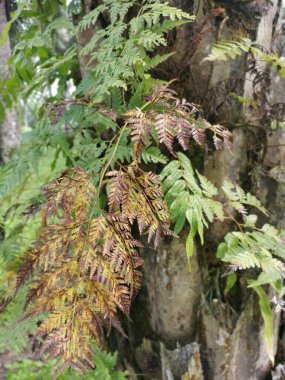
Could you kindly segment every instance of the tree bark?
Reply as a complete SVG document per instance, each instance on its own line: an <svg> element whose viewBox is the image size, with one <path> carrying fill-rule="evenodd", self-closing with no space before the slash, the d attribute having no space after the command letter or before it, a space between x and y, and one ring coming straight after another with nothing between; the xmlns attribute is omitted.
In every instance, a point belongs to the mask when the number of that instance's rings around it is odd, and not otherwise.
<svg viewBox="0 0 285 380"><path fill-rule="evenodd" d="M272 365L266 350L264 335L264 326L255 295L250 295L242 283L237 297L241 306L234 314L228 301L217 295L212 304L208 304L203 294L207 291L206 278L210 276L211 265L217 244L232 226L227 224L215 223L208 233L207 248L197 247L191 274L186 273L184 250L185 238L165 244L155 253L145 252L144 278L145 284L145 296L141 297L148 309L150 324L153 336L147 330L142 337L150 340L148 347L153 347L154 353L147 353L149 360L149 376L158 379L192 379L187 371L192 356L185 362L185 352L187 345L199 343L199 362L203 363L197 379L220 380L263 380L270 372ZM220 39L231 39L237 34L249 37L269 50L275 38L274 33L280 20L280 1L276 0L271 2L232 2L229 9L226 2L194 1L183 1L178 3L186 10L192 9L196 13L197 19L195 27L187 26L177 31L174 48L178 53L163 71L168 71L169 78L178 73L178 83L175 88L190 101L194 100L203 104L207 116L211 121L229 126L233 130L234 144L232 153L224 149L217 152L207 152L205 159L205 175L219 187L226 177L246 187L247 191L265 193L262 197L269 209L277 210L271 222L280 227L284 225L284 213L285 205L284 192L285 174L281 183L272 185L272 169L270 178L267 174L257 186L252 174L248 172L250 165L268 168L268 161L279 158L279 162L273 165L280 165L280 151L284 157L284 147L269 148L263 160L260 154L253 155L251 151L254 138L261 142L259 149L263 149L266 144L276 145L278 138L283 140L284 132L277 132L277 137L270 136L268 142L264 122L264 108L260 107L257 111L229 101L228 92L235 92L241 96L251 98L259 96L261 101L268 88L264 87L265 83L261 81L257 90L253 84L253 75L246 74L246 56L233 61L209 63L203 59L209 54L212 43ZM277 352L280 316L273 311L274 325L274 354ZM140 353L136 364L140 367L140 358L144 356L141 352L146 346L144 339L137 349ZM213 18L214 9L219 5L225 7L225 12ZM164 359L167 348L176 356L174 361ZM285 100L276 97L275 89L272 89L271 103L277 103ZM157 364L159 368L154 376L150 369L155 359L159 357ZM241 21L239 26L232 18L236 8ZM204 34L202 39L194 46L197 31ZM268 69L268 63L262 63L257 66L259 71ZM270 201L268 193L277 195L278 203ZM132 330L142 328L134 318ZM284 83L279 79L279 92L284 93ZM143 373L148 371L146 363L140 368ZM155 343L158 339L163 345L163 349ZM268 83L275 79L271 72ZM193 51L187 56L187 50Z"/></svg>
<svg viewBox="0 0 285 380"><path fill-rule="evenodd" d="M216 279L220 273L214 256L217 245L231 228L229 224L215 223L208 231L205 248L198 246L192 261L192 273L186 271L185 236L164 242L156 252L149 249L143 250L144 266L144 279L143 288L132 309L131 321L128 325L129 342L120 340L117 346L124 354L128 369L134 369L130 379L137 380L136 371L142 378L156 380L225 380L262 380L270 373L272 365L266 350L264 336L264 326L255 296L246 289L246 285L240 281L234 307L217 289L220 284ZM205 60L214 42L221 39L231 39L235 36L248 37L267 48L277 43L276 31L281 25L281 1L238 1L184 0L172 2L197 16L195 25L187 25L177 31L172 37L172 49L178 53L156 71L157 75L166 79L178 78L175 89L189 100L202 104L207 118L212 122L225 125L232 129L234 137L233 151L222 150L217 152L206 151L204 165L204 174L219 187L226 177L243 186L254 193L258 193L272 212L271 222L284 228L285 222L285 200L284 196L285 178L285 167L281 160L285 155L285 147L280 147L285 140L284 132L268 133L268 115L272 105L285 101L284 93L285 85L273 69L269 72L267 63L257 64L257 70L268 71L269 75L257 85L253 85L254 73L247 73L247 56L225 62L210 62ZM233 92L243 97L255 98L262 106L255 110L236 102L228 95ZM277 353L280 319L280 315L274 312L274 352ZM88 42L90 31L86 31L88 35L78 36L79 45L83 45ZM211 286L214 290L212 302L208 302L207 292ZM84 75L86 62L82 62L82 72ZM269 92L269 99L264 97L265 92ZM252 169L257 168L259 173Z"/></svg>
<svg viewBox="0 0 285 380"><path fill-rule="evenodd" d="M3 123L0 122L0 158L2 162L7 162L9 158L11 151L14 148L19 145L20 139L20 129L19 127L16 109L14 107L10 108L6 107L5 110L5 119ZM11 51L9 39L8 37L6 42L0 49L0 81L6 78L9 74L9 67L7 62L11 56ZM5 5L3 0L0 0L0 36L5 28L6 18Z"/></svg>

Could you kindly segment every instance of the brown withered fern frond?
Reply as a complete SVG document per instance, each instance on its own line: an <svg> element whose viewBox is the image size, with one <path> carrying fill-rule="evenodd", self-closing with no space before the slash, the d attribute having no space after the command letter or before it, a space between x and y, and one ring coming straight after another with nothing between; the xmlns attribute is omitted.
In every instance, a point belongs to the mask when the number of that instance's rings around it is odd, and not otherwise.
<svg viewBox="0 0 285 380"><path fill-rule="evenodd" d="M158 176L151 172L147 173L140 169L135 163L119 170L107 173L111 178L109 192L109 207L111 212L120 212L128 218L132 225L136 220L141 234L146 231L148 235L148 242L153 241L156 248L159 244L163 235L172 235L170 228L170 220L166 204L163 199L163 191Z"/></svg>
<svg viewBox="0 0 285 380"><path fill-rule="evenodd" d="M135 142L134 149L134 156L135 158L139 157L142 153L143 148L147 143L151 136L151 128L153 123L151 118L139 108L135 108L137 109L130 110L125 113L125 115L128 119L128 126L131 130L131 139Z"/></svg>
<svg viewBox="0 0 285 380"><path fill-rule="evenodd" d="M77 167L67 172L59 179L51 182L43 191L46 197L46 202L43 211L47 221L37 241L32 248L26 255L25 262L18 275L18 287L31 276L26 302L27 307L31 302L33 306L26 317L30 317L44 313L49 314L39 328L38 335L47 336L42 351L49 351L49 358L59 357L58 366L59 372L69 365L82 369L92 366L92 353L89 337L95 339L100 346L103 341L103 322L110 326L114 325L120 329L120 325L116 317L116 311L118 307L123 311L128 313L131 294L130 287L139 287L138 275L134 278L132 274L138 261L131 244L124 241L122 234L135 246L135 241L123 230L116 224L121 223L115 219L110 221L102 216L89 221L87 216L90 205L95 193L95 189L87 173ZM113 242L107 245L102 239L104 233L111 228ZM53 217L51 224L47 222ZM125 257L129 258L126 265ZM127 270L121 270L125 266ZM121 262L117 259L119 255Z"/></svg>
<svg viewBox="0 0 285 380"><path fill-rule="evenodd" d="M175 155L173 146L176 139L181 146L183 150L188 150L191 139L200 145L205 144L205 136L206 130L210 130L215 133L213 138L215 147L218 149L222 146L218 143L223 141L230 150L232 137L231 133L225 128L219 125L212 125L202 119L197 118L199 111L196 105L189 103L185 99L179 100L175 91L163 86L155 87L152 95L146 97L147 102L142 109L129 110L125 115L127 127L131 129L131 137L134 142L134 160L137 160L146 144L149 140L153 131L156 130L160 143L164 144L171 154Z"/></svg>
<svg viewBox="0 0 285 380"><path fill-rule="evenodd" d="M79 167L65 171L60 178L52 181L42 189L46 201L42 204L43 226L38 238L32 247L26 254L17 277L17 289L28 282L28 288L25 306L26 314L24 318L42 316L43 320L38 329L38 335L44 337L42 352L49 352L48 359L57 358L56 377L68 366L84 371L93 366L92 359L94 354L89 339L95 340L100 348L103 343L105 329L109 330L113 326L124 334L117 315L119 309L128 316L131 303L140 288L142 274L137 268L143 263L136 250L143 245L132 236L131 225L136 220L141 231L148 229L150 239L154 238L156 246L160 240L162 234L170 234L170 221L166 206L162 198L163 194L158 177L151 173L146 173L133 164L116 172L109 173L110 185L109 212L102 212L93 217L93 203L96 190L88 173Z"/></svg>

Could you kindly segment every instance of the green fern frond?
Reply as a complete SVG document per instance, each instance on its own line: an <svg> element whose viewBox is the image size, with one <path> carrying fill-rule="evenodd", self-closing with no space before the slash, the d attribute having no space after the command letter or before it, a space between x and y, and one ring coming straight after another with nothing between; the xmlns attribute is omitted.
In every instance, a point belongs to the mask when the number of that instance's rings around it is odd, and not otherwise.
<svg viewBox="0 0 285 380"><path fill-rule="evenodd" d="M148 147L150 148L146 148L142 153L142 160L146 163L159 163L166 164L168 160L166 156L162 154L159 148L153 147Z"/></svg>
<svg viewBox="0 0 285 380"><path fill-rule="evenodd" d="M177 152L178 160L173 160L165 167L161 173L161 177L165 193L165 198L170 210L171 219L175 222L174 232L178 233L182 230L187 219L190 229L186 243L186 249L188 260L188 269L190 269L190 259L193 254L194 246L194 239L198 233L202 245L204 241L204 229L208 227L208 222L213 222L214 218L223 219L223 208L221 203L213 199L213 196L217 194L217 190L213 184L200 174L195 177L191 162L185 155Z"/></svg>
<svg viewBox="0 0 285 380"><path fill-rule="evenodd" d="M262 205L260 201L253 195L249 193L245 193L245 191L238 185L234 185L230 180L225 180L223 184L222 189L224 193L228 199L231 206L244 216L245 222L247 219L247 211L245 206L251 206L256 208L260 211L267 215L269 214L266 209Z"/></svg>
<svg viewBox="0 0 285 380"><path fill-rule="evenodd" d="M94 25L98 19L99 15L107 9L107 6L104 4L102 4L98 6L93 10L85 15L80 22L78 26L79 30L83 30L87 29L91 27L91 25Z"/></svg>
<svg viewBox="0 0 285 380"><path fill-rule="evenodd" d="M256 282L252 282L251 287L266 284L270 284L273 286L276 281L285 278L285 266L283 261L285 258L285 248L284 241L280 234L274 229L274 234L272 235L267 225L262 228L263 229L243 232L232 232L227 234L225 238L225 242L218 247L217 256L224 261L231 264L238 269L243 269L256 268L260 273Z"/></svg>
<svg viewBox="0 0 285 380"><path fill-rule="evenodd" d="M210 55L204 60L215 61L225 61L229 59L229 58L234 59L250 50L253 44L251 40L244 38L243 38L238 41L220 41L214 44L214 45L211 50L211 51Z"/></svg>
<svg viewBox="0 0 285 380"><path fill-rule="evenodd" d="M115 2L111 0L107 0L100 8L100 6L83 18L78 27L82 29L89 27L96 22L98 17L101 12L108 12L110 19L110 24L107 28L97 31L86 46L81 50L80 54L89 56L90 62L96 61L95 67L89 68L89 75L85 76L77 90L77 94L84 94L92 97L93 102L99 102L105 97L110 94L111 89L116 87L127 90L127 82L138 78L143 79L145 74L150 70L168 58L171 54L166 54L162 56L149 54L157 47L166 45L165 33L173 29L186 22L191 22L194 18L180 9L171 6L167 3L147 2L138 7L135 1L120 0ZM128 23L126 20L126 16L131 8L136 14Z"/></svg>

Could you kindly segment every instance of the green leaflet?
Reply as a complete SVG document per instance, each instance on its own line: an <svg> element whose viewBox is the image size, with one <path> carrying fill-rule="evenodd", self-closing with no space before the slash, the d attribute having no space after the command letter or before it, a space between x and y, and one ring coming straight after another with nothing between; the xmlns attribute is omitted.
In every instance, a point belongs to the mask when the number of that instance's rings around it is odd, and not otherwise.
<svg viewBox="0 0 285 380"><path fill-rule="evenodd" d="M274 365L273 339L273 319L272 312L270 304L270 300L267 294L263 288L262 286L257 286L253 288L257 294L259 298L259 305L263 320L264 321L265 333L266 346L268 354L273 365ZM251 284L251 280L248 280L249 284Z"/></svg>
<svg viewBox="0 0 285 380"><path fill-rule="evenodd" d="M196 213L189 210L186 211L186 216L188 221L190 225L190 229L186 242L187 265L187 268L190 273L191 269L191 265L190 260L193 254L194 250L194 238L197 232L198 228L198 223L199 223L195 214Z"/></svg>
<svg viewBox="0 0 285 380"><path fill-rule="evenodd" d="M249 193L245 193L243 189L238 185L234 184L230 181L226 179L223 183L222 189L224 193L228 199L231 206L244 216L244 220L248 218L246 214L245 206L252 206L256 208L262 212L266 215L268 215L267 211L262 205L260 201L253 195ZM250 215L249 223L254 223L254 217Z"/></svg>
<svg viewBox="0 0 285 380"><path fill-rule="evenodd" d="M224 291L224 293L226 296L235 285L237 281L238 277L237 277L236 273L230 273L227 278L227 280L226 285Z"/></svg>
<svg viewBox="0 0 285 380"><path fill-rule="evenodd" d="M238 269L258 268L260 273L256 280L252 280L250 287L253 287L265 284L270 284L274 287L275 281L285 279L285 265L280 259L285 259L285 246L282 238L274 228L274 235L266 225L262 228L263 229L243 232L232 232L227 234L224 241L219 246L217 252L217 257L223 261L235 266Z"/></svg>
<svg viewBox="0 0 285 380"><path fill-rule="evenodd" d="M237 41L228 41L226 40L215 43L212 48L210 55L204 60L214 61L218 60L219 61L225 61L229 59L229 58L234 59L246 52L247 52L251 49L252 45L252 41L248 39L244 38Z"/></svg>
<svg viewBox="0 0 285 380"><path fill-rule="evenodd" d="M159 163L166 164L168 160L166 156L162 154L159 148L155 147L147 147L142 153L142 160L146 163Z"/></svg>

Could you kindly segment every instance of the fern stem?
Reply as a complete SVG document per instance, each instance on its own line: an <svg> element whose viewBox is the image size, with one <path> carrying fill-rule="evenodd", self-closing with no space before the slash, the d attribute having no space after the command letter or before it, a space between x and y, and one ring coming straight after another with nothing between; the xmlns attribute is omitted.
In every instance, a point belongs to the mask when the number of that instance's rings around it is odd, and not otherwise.
<svg viewBox="0 0 285 380"><path fill-rule="evenodd" d="M123 124L125 125L122 127L116 143L113 151L111 156L108 161L104 167L101 172L100 177L98 188L97 202L98 202L100 193L100 189L101 189L104 177L108 169L114 158L120 142L124 132L126 130L127 124Z"/></svg>

